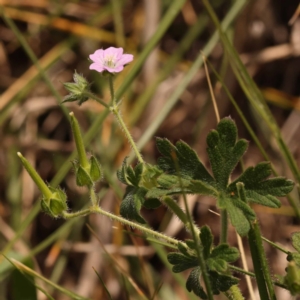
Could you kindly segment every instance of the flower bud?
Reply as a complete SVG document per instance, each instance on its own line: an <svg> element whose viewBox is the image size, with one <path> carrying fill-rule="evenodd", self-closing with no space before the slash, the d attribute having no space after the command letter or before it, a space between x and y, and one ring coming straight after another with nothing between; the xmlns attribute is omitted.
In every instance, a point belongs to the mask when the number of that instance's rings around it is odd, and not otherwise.
<svg viewBox="0 0 300 300"><path fill-rule="evenodd" d="M67 197L64 191L59 188L54 189L54 188L49 187L52 193L52 195L50 199L43 197L42 200L41 204L42 210L51 216L56 218L60 216L63 212L67 211L68 207L67 206Z"/></svg>

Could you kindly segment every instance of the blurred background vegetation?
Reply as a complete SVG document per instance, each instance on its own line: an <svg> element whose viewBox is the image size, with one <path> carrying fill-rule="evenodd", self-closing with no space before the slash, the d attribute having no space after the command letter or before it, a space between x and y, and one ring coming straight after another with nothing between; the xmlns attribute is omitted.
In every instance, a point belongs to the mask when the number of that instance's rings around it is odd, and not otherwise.
<svg viewBox="0 0 300 300"><path fill-rule="evenodd" d="M32 180L23 169L16 155L18 150L34 165L43 179L55 186L59 184L66 190L71 210L77 210L87 205L87 190L76 187L71 161L76 158L67 112L73 111L81 124L88 150L97 156L104 168L104 178L97 188L102 197L101 205L107 210L117 213L125 188L116 181L115 173L131 150L112 118L93 100L79 106L73 103L59 106L66 93L61 83L71 81L75 69L93 83L92 91L109 102L107 82L97 73L89 70L88 56L97 49L112 46L124 48L126 53L133 53L136 60L117 76L115 85L122 100L122 114L142 152L146 161L154 163L158 155L154 136L166 137L173 142L182 139L192 146L207 166L206 135L217 123L202 63L202 50L221 77L243 113L278 173L293 179L298 178L291 170L273 132L249 102L231 67L232 57L224 52L222 45L215 34L216 28L201 1L191 0L97 0L76 1L36 0L0 0L0 142L0 249L8 256L24 262L54 284L48 284L42 280L35 282L55 299L75 299L66 289L89 299L136 299L196 299L185 288L184 275L173 275L166 260L167 250L142 238L139 232L112 222L107 218L95 215L70 221L54 220L40 211L39 194ZM299 140L300 136L299 98L300 90L300 21L297 10L299 1L263 0L210 1L220 21L225 20L224 29L265 99L287 146L299 166L300 154ZM290 232L298 231L299 213L283 198L283 207L277 210L255 207L265 236L290 250ZM0 299L47 299L42 292L35 297L30 278L21 277L1 255L0 260ZM243 164L249 166L266 159L253 140L242 119L213 73L210 73L221 118L230 115L238 124L239 136L252 141ZM209 198L189 196L190 207L198 226L209 224L218 238L219 223L214 200ZM178 220L162 207L155 211L143 211L144 216L155 229L183 239L186 235ZM266 249L273 272L283 274L286 263L283 255L266 245ZM278 299L292 299L288 293L278 290ZM236 246L236 237L232 228L229 241ZM246 298L248 292L242 275L241 286ZM61 291L53 287L55 283L62 287ZM299 194L294 193L295 204Z"/></svg>

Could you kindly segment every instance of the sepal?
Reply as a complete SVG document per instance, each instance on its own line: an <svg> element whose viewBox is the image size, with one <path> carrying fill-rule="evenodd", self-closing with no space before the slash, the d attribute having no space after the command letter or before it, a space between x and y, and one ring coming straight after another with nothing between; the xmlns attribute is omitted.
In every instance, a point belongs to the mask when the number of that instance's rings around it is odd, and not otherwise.
<svg viewBox="0 0 300 300"><path fill-rule="evenodd" d="M65 96L64 101L63 99L62 103L69 102L73 102L78 101L79 106L80 105L88 100L89 98L86 93L90 93L90 85L86 79L75 71L74 76L73 75L74 82L65 83L63 84L66 89L69 93L69 95Z"/></svg>
<svg viewBox="0 0 300 300"><path fill-rule="evenodd" d="M65 213L68 209L67 204L67 198L66 194L62 189L49 187L50 191L51 190L52 194L51 198L47 198L43 197L41 201L41 206L43 211L53 217L56 218L61 216L64 211Z"/></svg>

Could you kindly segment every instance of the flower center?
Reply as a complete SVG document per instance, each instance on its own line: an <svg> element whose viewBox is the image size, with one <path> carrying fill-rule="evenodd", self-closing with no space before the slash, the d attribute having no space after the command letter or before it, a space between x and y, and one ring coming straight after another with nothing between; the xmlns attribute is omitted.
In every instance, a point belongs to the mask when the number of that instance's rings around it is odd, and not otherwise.
<svg viewBox="0 0 300 300"><path fill-rule="evenodd" d="M105 62L104 62L107 67L115 67L116 62L115 61L115 57L112 55L107 56L105 58Z"/></svg>

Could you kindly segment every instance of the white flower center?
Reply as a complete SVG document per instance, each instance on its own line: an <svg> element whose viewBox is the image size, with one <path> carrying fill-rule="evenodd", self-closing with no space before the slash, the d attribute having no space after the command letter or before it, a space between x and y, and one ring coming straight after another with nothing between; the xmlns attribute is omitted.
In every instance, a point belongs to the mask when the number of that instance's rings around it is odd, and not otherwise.
<svg viewBox="0 0 300 300"><path fill-rule="evenodd" d="M115 59L116 58L112 55L107 56L105 57L105 61L104 62L105 66L113 68L113 66L114 68L116 64Z"/></svg>

